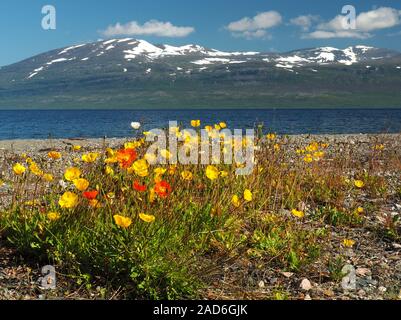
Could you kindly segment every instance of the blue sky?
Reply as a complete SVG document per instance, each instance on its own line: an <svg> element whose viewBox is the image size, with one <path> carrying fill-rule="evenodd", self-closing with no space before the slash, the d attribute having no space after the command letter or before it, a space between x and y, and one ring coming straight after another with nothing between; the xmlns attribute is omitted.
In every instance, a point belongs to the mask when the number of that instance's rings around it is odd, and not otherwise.
<svg viewBox="0 0 401 320"><path fill-rule="evenodd" d="M153 43L165 43L175 45L194 43L221 50L254 51L287 51L295 49L319 46L345 47L350 45L363 44L401 50L401 4L399 0L380 0L349 1L335 0L328 1L316 0L248 0L244 1L236 0L104 0L49 0L45 1L33 0L1 0L0 5L0 27L2 31L0 35L1 48L0 53L0 65L6 65L49 50L76 44L104 39L109 35L113 37L127 37L123 33L127 32L129 37L145 39ZM341 14L342 7L348 4L354 5L357 16L357 30L344 31L338 30L338 21L334 18ZM41 26L43 15L41 11L43 6L49 4L56 8L57 30L43 30ZM293 20L300 16L304 18Z"/></svg>

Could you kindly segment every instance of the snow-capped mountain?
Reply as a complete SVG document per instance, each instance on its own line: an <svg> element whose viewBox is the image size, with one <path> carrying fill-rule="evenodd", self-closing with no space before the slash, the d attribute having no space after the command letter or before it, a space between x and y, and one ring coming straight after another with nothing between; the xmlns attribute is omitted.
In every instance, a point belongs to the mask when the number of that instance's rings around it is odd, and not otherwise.
<svg viewBox="0 0 401 320"><path fill-rule="evenodd" d="M100 67L106 62L121 67L121 72L128 72L131 66L150 65L144 72L148 74L152 72L151 63L164 63L175 66L175 74L196 71L202 71L214 66L253 63L263 63L277 68L290 69L307 66L318 66L332 64L345 65L349 66L361 62L376 61L391 58L400 54L397 52L365 46L358 46L341 49L326 47L300 50L282 54L254 52L226 52L207 48L197 45L174 46L168 45L154 45L144 40L137 40L130 38L124 39L114 39L85 44L75 45L28 59L24 63L34 67L27 71L25 79L45 78L47 72L52 72L55 66L67 68L71 66L78 68L85 68L85 65Z"/></svg>
<svg viewBox="0 0 401 320"><path fill-rule="evenodd" d="M95 101L107 91L118 92L122 99L127 93L137 92L140 96L144 91L170 96L174 90L175 99L182 93L190 91L194 94L195 87L200 92L206 88L212 88L223 94L221 100L232 96L226 94L231 90L247 88L263 101L262 97L274 88L275 92L282 92L290 84L303 94L317 91L332 90L332 88L322 88L321 72L325 79L326 85L333 82L334 78L344 77L344 83L350 81L359 86L358 81L366 81L367 76L372 77L368 84L375 83L375 88L381 85L377 80L383 81L383 72L397 78L401 76L401 54L395 51L359 45L342 49L327 47L305 49L282 53L256 52L228 52L208 48L194 44L179 46L152 44L144 40L128 38L104 40L85 44L80 44L47 52L6 67L0 68L0 96L4 102L0 101L0 105L7 103L9 97L17 98L15 94L32 97L54 95L61 97L71 92L87 97L89 92ZM336 88L342 85L336 82ZM111 99L102 97L102 101ZM344 69L349 71L345 76Z"/></svg>

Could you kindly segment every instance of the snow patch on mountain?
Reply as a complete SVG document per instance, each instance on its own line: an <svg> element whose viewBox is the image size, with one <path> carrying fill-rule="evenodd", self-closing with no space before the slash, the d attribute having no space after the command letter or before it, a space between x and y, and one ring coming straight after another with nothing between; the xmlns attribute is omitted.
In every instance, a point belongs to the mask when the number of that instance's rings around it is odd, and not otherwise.
<svg viewBox="0 0 401 320"><path fill-rule="evenodd" d="M51 61L46 63L48 65L53 65L51 64L62 62L67 61L70 59L62 58L58 58L60 59L55 59Z"/></svg>
<svg viewBox="0 0 401 320"><path fill-rule="evenodd" d="M118 40L116 39L113 39L109 40L103 42L104 45L108 45Z"/></svg>
<svg viewBox="0 0 401 320"><path fill-rule="evenodd" d="M33 71L28 77L28 79L32 78L33 77L38 74L38 73L44 69L43 65L42 67L40 67L34 70Z"/></svg>
<svg viewBox="0 0 401 320"><path fill-rule="evenodd" d="M191 62L192 64L201 65L208 65L216 63L229 63L230 61L230 59L222 58L206 58L204 59L203 59Z"/></svg>
<svg viewBox="0 0 401 320"><path fill-rule="evenodd" d="M283 62L287 63L294 64L305 62L309 62L309 60L298 56L296 55L292 56L284 57L277 58L276 61Z"/></svg>
<svg viewBox="0 0 401 320"><path fill-rule="evenodd" d="M57 54L60 55L67 53L67 52L84 46L87 44L79 44L81 45L77 45L66 48Z"/></svg>
<svg viewBox="0 0 401 320"><path fill-rule="evenodd" d="M347 58L348 59L339 60L339 63L342 63L346 65L351 65L359 61L358 60L356 53L354 52L352 47L350 47L344 50L343 51L343 52Z"/></svg>

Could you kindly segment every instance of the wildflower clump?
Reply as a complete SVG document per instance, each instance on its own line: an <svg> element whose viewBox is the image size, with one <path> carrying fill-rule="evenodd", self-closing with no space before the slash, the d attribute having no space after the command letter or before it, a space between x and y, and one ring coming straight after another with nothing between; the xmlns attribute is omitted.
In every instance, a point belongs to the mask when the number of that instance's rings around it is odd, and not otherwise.
<svg viewBox="0 0 401 320"><path fill-rule="evenodd" d="M165 131L178 138L178 147L188 157L197 144L205 148L194 151L200 159L207 149L212 150L211 140L219 141L220 157L233 160L227 163L220 162L215 152L208 163L180 163L171 145L162 147L151 153L151 142L144 141L153 133L140 131L141 123L130 124L136 137L113 144L105 142L101 148L71 146L61 151L47 151L40 155L26 154L12 155L0 171L0 236L22 254L51 262L70 279L85 279L88 288L106 284L112 293L121 290L127 298L148 299L199 298L205 286L224 285L220 279L234 279L232 283L246 283L250 271L259 277L267 270L274 270L275 276L284 272L304 277L308 272L332 272L333 266L324 259L356 251L359 256L364 245L356 235L359 230L366 230L364 222L373 220L382 207L401 198L401 186L398 182L400 157L389 143L365 145L366 155L359 157L353 152L354 145L336 146L335 141L317 137L301 139L260 131L256 137L229 138L228 125L219 119L211 123L195 119L189 122L187 130L178 125ZM381 226L362 234L386 237L394 243L400 239L401 231L396 215L380 217ZM248 164L233 157L235 148L249 148L254 148ZM244 176L236 173L248 165L250 169ZM209 142L202 141L201 133L210 138ZM387 154L395 156L382 161ZM249 287L246 294L253 297ZM282 298L287 295L271 293Z"/></svg>

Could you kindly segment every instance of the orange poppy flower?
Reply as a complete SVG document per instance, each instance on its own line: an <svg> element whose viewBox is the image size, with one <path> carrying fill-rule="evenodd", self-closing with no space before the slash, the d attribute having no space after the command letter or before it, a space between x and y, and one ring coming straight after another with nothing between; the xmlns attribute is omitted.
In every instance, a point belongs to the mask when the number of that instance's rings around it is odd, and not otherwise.
<svg viewBox="0 0 401 320"><path fill-rule="evenodd" d="M97 197L98 193L98 191L94 190L96 191L89 191L83 192L83 197L89 200L93 200Z"/></svg>
<svg viewBox="0 0 401 320"><path fill-rule="evenodd" d="M165 181L159 181L155 186L154 191L162 198L166 198L171 192L171 187L169 183Z"/></svg>
<svg viewBox="0 0 401 320"><path fill-rule="evenodd" d="M136 191L143 192L147 190L147 186L146 185L142 185L137 181L136 180L133 184L133 187Z"/></svg>
<svg viewBox="0 0 401 320"><path fill-rule="evenodd" d="M123 149L118 151L117 154L117 159L121 166L121 167L126 169L132 165L132 164L136 159L137 155L135 150L131 148L126 148L128 149Z"/></svg>

